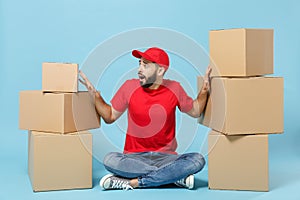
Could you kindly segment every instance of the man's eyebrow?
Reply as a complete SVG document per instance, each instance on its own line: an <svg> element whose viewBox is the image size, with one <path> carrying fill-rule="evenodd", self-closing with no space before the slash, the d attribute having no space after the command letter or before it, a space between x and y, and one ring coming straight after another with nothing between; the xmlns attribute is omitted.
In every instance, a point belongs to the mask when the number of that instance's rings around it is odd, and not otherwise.
<svg viewBox="0 0 300 200"><path fill-rule="evenodd" d="M150 63L145 61L145 60L140 59L139 62L140 63L147 64Z"/></svg>
<svg viewBox="0 0 300 200"><path fill-rule="evenodd" d="M151 61L145 60L143 60L143 64L144 63L146 64L151 63Z"/></svg>

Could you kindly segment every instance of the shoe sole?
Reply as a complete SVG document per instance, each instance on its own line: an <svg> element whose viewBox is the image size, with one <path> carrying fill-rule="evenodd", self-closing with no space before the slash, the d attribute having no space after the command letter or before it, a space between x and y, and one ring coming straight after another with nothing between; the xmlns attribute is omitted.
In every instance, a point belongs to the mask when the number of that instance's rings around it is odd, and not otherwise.
<svg viewBox="0 0 300 200"><path fill-rule="evenodd" d="M104 190L108 189L104 187L104 182L109 178L113 176L112 174L108 174L103 177L101 179L99 183L99 186Z"/></svg>
<svg viewBox="0 0 300 200"><path fill-rule="evenodd" d="M188 189L193 189L194 187L194 175L190 175L187 181L189 182L189 186Z"/></svg>

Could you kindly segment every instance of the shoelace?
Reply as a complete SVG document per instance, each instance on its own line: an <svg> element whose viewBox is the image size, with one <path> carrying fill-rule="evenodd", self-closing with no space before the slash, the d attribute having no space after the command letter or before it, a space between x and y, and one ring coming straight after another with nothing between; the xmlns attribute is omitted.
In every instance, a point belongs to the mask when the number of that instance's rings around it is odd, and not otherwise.
<svg viewBox="0 0 300 200"><path fill-rule="evenodd" d="M183 186L187 185L186 184L185 181L184 177L183 179L181 179L175 182Z"/></svg>
<svg viewBox="0 0 300 200"><path fill-rule="evenodd" d="M112 181L112 186L110 187L114 188L118 188L116 189L122 188L124 190L129 190L129 189L133 190L133 187L129 185L127 181L119 180L115 180L117 179L113 180Z"/></svg>

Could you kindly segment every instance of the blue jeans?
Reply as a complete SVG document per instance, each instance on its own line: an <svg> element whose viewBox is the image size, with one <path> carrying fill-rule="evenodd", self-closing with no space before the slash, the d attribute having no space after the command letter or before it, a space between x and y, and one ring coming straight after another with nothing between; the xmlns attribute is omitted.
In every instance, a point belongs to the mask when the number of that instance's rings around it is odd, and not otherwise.
<svg viewBox="0 0 300 200"><path fill-rule="evenodd" d="M188 153L179 155L159 153L157 152L146 152L138 153L126 154L115 152L111 152L105 156L103 163L106 169L112 173L118 176L130 179L138 178L139 187L151 187L163 185L173 183L192 174L199 172L205 165L205 161L202 155L198 153Z"/></svg>

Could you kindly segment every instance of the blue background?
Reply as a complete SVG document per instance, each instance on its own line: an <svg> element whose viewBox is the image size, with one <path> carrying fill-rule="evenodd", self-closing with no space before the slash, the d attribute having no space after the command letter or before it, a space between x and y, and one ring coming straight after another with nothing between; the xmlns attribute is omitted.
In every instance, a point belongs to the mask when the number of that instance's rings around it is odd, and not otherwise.
<svg viewBox="0 0 300 200"><path fill-rule="evenodd" d="M208 199L283 199L299 199L300 177L300 123L298 115L300 108L298 104L300 97L299 87L300 81L298 77L300 73L300 40L299 35L300 3L296 0L277 1L271 0L255 0L249 1L229 0L225 1L219 0L204 1L188 0L184 1L174 0L159 0L95 1L72 0L32 1L0 0L0 72L1 76L0 95L1 99L0 110L1 133L0 148L0 157L1 161L0 170L0 199L87 199L151 198L161 199L172 198ZM197 175L198 189L193 191L178 189L163 189L137 190L133 192L114 191L104 192L99 189L97 182L101 176L106 173L101 164L95 159L94 166L94 188L89 190L76 190L38 193L33 193L27 173L27 132L18 129L19 91L41 89L41 63L46 61L83 63L91 51L100 43L121 32L144 27L155 27L174 30L182 33L193 39L208 51L208 32L213 29L232 28L274 28L274 76L283 76L285 80L284 93L285 97L284 134L270 136L270 192L224 191L207 190L207 168ZM198 150L197 144L201 144L196 135L194 143L190 146L189 151ZM177 71L193 73L192 68L183 68L177 67ZM192 88L196 91L196 80L191 80ZM117 79L112 71L112 77ZM103 125L104 130L108 125ZM108 95L105 99L110 100Z"/></svg>

